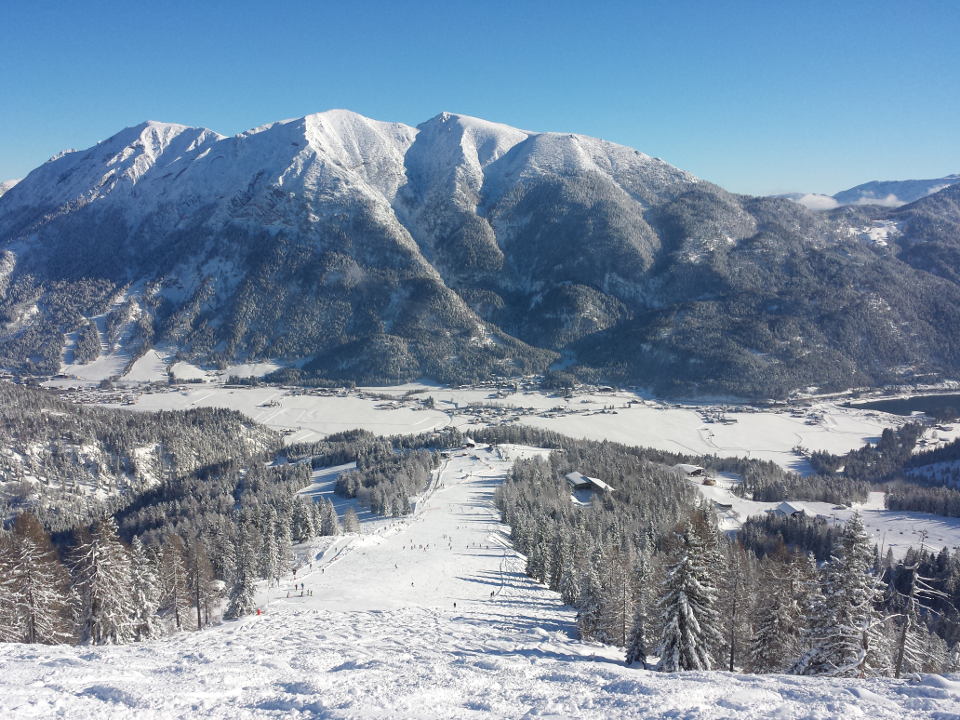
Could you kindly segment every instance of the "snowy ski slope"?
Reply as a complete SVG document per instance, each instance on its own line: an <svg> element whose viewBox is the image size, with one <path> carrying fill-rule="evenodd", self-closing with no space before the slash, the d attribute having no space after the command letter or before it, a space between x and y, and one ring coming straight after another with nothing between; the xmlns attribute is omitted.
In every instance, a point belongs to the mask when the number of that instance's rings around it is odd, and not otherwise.
<svg viewBox="0 0 960 720"><path fill-rule="evenodd" d="M261 588L258 600L265 614L158 641L119 647L55 647L0 644L0 717L93 719L118 718L358 718L871 718L960 718L960 676L856 681L704 672L667 675L624 667L615 650L575 640L574 615L554 594L523 576L523 559L512 550L492 504L493 493L515 457L543 451L506 447L500 455L486 450L459 453L442 466L410 519L365 521L363 535L343 537L304 551L308 564L276 588ZM314 490L321 493L333 474L319 474Z"/></svg>

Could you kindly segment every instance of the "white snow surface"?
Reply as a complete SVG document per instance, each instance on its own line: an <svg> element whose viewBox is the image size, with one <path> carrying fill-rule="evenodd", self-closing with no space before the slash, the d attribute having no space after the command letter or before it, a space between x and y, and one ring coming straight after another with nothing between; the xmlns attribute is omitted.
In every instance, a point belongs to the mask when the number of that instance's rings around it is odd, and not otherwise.
<svg viewBox="0 0 960 720"><path fill-rule="evenodd" d="M787 469L802 473L811 472L806 459L792 451L796 446L842 454L877 439L886 427L899 427L906 419L897 416L847 407L828 401L817 402L800 412L781 409L757 410L741 406L725 409L725 416L736 423L705 423L702 414L708 405L670 404L644 399L629 391L575 395L567 399L536 392L515 392L494 398L489 389L454 389L416 383L392 387L363 388L339 394L301 394L275 387L233 388L214 385L187 386L138 395L133 410L168 410L202 406L233 408L274 429L290 432L286 442L310 442L340 431L363 428L380 435L419 433L452 425L464 430L509 420L562 433L571 437L610 441L683 453L749 457L774 461ZM371 394L396 396L397 402L389 407ZM490 408L484 418L468 413L469 406ZM417 400L432 396L435 408L423 409ZM418 391L411 400L402 398L410 390Z"/></svg>
<svg viewBox="0 0 960 720"><path fill-rule="evenodd" d="M507 447L502 457L485 449L459 454L441 467L410 519L364 523L363 533L302 549L309 563L277 588L261 588L257 601L264 613L195 633L184 633L158 641L112 648L0 644L0 715L11 718L68 718L75 720L182 718L237 719L246 718L652 718L797 718L942 719L960 717L960 676L926 676L909 679L842 680L703 672L663 674L625 667L614 649L575 640L574 613L551 592L523 575L523 558L511 549L492 503L492 494L512 458L541 450ZM304 597L294 586L304 583Z"/></svg>
<svg viewBox="0 0 960 720"><path fill-rule="evenodd" d="M154 231L159 221L167 232L196 221L199 209L209 227L247 220L263 229L312 221L331 207L338 213L352 202L375 208L384 224L397 225L393 205L401 188L411 183L425 193L439 185L453 184L474 196L483 188L503 192L525 174L546 172L558 174L587 170L604 173L637 198L643 194L640 188L664 188L698 182L696 177L632 149L579 134L535 133L463 115L443 113L415 128L399 123L377 121L347 110L330 110L273 123L229 137L204 128L150 121L126 129L86 150L64 152L37 168L21 181L17 191L4 198L3 215L16 218L18 211L42 212L40 223L90 204L124 218L132 232L149 217ZM36 227L16 228L20 239L30 238ZM417 152L408 152L416 142Z"/></svg>
<svg viewBox="0 0 960 720"><path fill-rule="evenodd" d="M11 179L0 182L0 197L4 194L17 184L19 181L19 179Z"/></svg>

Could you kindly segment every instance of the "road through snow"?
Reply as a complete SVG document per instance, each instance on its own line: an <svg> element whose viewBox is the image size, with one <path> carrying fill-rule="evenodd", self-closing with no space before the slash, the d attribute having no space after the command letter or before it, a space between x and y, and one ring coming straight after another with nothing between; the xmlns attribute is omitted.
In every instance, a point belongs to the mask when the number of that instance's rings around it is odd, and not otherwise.
<svg viewBox="0 0 960 720"><path fill-rule="evenodd" d="M0 718L230 718L603 718L960 718L960 678L927 677L913 681L873 680L859 681L704 673L662 674L623 667L617 650L575 640L574 612L562 605L556 595L523 576L523 560L511 549L492 503L493 492L515 456L540 451L504 447L505 458L486 450L461 452L444 464L410 519L366 522L363 535L340 537L309 552L309 564L277 587L261 589L259 599L265 614L158 641L119 647L56 647L0 644Z"/></svg>

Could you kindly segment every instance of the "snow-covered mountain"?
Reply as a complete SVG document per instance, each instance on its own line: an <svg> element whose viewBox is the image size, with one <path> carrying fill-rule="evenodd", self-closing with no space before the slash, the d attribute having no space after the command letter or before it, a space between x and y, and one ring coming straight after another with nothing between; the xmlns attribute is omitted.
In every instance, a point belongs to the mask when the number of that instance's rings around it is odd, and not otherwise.
<svg viewBox="0 0 960 720"><path fill-rule="evenodd" d="M818 193L788 193L780 196L794 201L812 210L829 210L845 205L877 205L887 207L899 207L933 194L960 182L960 174L953 174L940 178L920 180L872 181L841 191L831 196Z"/></svg>
<svg viewBox="0 0 960 720"><path fill-rule="evenodd" d="M12 179L0 182L0 197L4 194L19 182L19 179Z"/></svg>
<svg viewBox="0 0 960 720"><path fill-rule="evenodd" d="M128 128L89 149L63 153L36 169L0 198L0 364L20 371L51 374L77 357L86 363L104 354L126 360L161 344L197 361L214 363L274 359L297 365L284 378L393 382L425 376L451 381L543 371L561 356L573 373L686 393L723 391L765 396L812 384L823 386L889 382L917 372L954 373L960 362L930 330L930 296L960 299L958 288L900 261L873 240L879 222L893 243L903 234L877 213L812 214L785 200L736 196L637 150L577 134L532 132L445 112L416 127L372 120L348 111L335 110L267 125L229 138L207 129L151 122ZM855 343L845 323L852 309L866 314ZM856 287L823 268L859 267Z"/></svg>
<svg viewBox="0 0 960 720"><path fill-rule="evenodd" d="M892 207L904 205L933 194L960 182L960 174L953 174L942 178L913 180L889 181L871 181L837 193L833 196L840 205L853 205L875 204Z"/></svg>

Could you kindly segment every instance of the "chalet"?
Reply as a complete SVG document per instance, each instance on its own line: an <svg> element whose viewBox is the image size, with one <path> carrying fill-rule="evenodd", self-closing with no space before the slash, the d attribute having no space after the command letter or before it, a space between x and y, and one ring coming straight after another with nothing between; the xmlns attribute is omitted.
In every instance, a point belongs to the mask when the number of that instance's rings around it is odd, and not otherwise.
<svg viewBox="0 0 960 720"><path fill-rule="evenodd" d="M680 472L688 477L703 477L705 474L705 469L702 467L689 464L679 463L673 466L673 469Z"/></svg>
<svg viewBox="0 0 960 720"><path fill-rule="evenodd" d="M467 436L464 439L464 448L476 448L477 444L471 437Z"/></svg>
<svg viewBox="0 0 960 720"><path fill-rule="evenodd" d="M790 502L784 501L774 508L768 511L775 515L785 517L797 517L805 515L805 510L801 507Z"/></svg>
<svg viewBox="0 0 960 720"><path fill-rule="evenodd" d="M574 471L567 474L565 478L572 490L599 490L607 492L612 492L613 488L608 484L597 478L586 476L579 472Z"/></svg>
<svg viewBox="0 0 960 720"><path fill-rule="evenodd" d="M572 490L584 490L591 489L592 485L589 477L583 475L576 471L566 474L565 478Z"/></svg>

